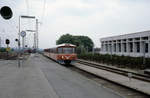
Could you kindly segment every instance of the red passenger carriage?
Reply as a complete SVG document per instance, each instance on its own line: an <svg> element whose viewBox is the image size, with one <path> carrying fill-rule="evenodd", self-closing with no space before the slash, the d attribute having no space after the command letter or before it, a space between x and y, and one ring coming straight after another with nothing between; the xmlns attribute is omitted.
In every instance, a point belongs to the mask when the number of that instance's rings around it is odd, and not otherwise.
<svg viewBox="0 0 150 98"><path fill-rule="evenodd" d="M46 49L44 51L46 52L44 54L54 60L62 64L69 64L73 62L77 59L77 56L75 52L76 46L71 44L62 44L60 45L56 46L58 47Z"/></svg>

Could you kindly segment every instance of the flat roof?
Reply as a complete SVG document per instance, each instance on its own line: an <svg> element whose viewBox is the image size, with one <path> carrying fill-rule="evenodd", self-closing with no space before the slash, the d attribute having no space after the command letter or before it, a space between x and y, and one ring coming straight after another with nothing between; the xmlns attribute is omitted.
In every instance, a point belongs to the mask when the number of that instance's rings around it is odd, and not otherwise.
<svg viewBox="0 0 150 98"><path fill-rule="evenodd" d="M143 37L150 36L150 30L146 31L136 32L135 33L125 34L116 36L106 37L100 39L100 41L104 41L113 40L120 40L118 39L122 40L121 39L134 38Z"/></svg>

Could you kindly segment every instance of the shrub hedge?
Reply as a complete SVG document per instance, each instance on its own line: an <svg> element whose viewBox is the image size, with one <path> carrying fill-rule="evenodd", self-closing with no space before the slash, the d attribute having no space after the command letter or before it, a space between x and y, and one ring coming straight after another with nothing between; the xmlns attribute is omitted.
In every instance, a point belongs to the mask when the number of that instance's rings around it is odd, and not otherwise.
<svg viewBox="0 0 150 98"><path fill-rule="evenodd" d="M81 53L83 54L78 54L78 58L81 59L89 60L97 62L106 64L110 65L114 65L120 67L125 67L137 69L141 69L150 68L150 58L145 58L145 64L143 64L143 57L135 57L125 56L111 55L113 56L106 54L106 55L95 53L96 54L88 53L85 54Z"/></svg>
<svg viewBox="0 0 150 98"><path fill-rule="evenodd" d="M6 48L0 48L0 52L6 52Z"/></svg>

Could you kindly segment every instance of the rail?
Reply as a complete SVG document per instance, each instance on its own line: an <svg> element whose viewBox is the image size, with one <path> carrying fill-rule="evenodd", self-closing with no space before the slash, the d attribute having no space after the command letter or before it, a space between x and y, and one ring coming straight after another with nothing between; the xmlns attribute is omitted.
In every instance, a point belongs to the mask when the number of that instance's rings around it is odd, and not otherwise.
<svg viewBox="0 0 150 98"><path fill-rule="evenodd" d="M150 76L148 75L146 75L134 72L130 71L128 71L121 69L108 66L107 66L100 64L96 63L83 60L79 59L77 61L78 63L86 65L92 67L104 70L119 74L125 76L129 77L128 76L128 73L131 73L132 74L132 78L138 79L144 81L150 82Z"/></svg>

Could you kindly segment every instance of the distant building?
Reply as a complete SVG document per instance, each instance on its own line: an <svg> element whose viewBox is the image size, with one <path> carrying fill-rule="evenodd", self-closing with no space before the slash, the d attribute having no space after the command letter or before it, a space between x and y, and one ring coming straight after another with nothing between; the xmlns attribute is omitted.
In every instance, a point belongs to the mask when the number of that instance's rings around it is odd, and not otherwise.
<svg viewBox="0 0 150 98"><path fill-rule="evenodd" d="M143 56L146 57L150 57L150 31L142 31L144 32L140 32L128 34L116 36L103 38L100 39L101 43L101 49L100 53L103 54L111 54L122 55L126 56L139 57Z"/></svg>

